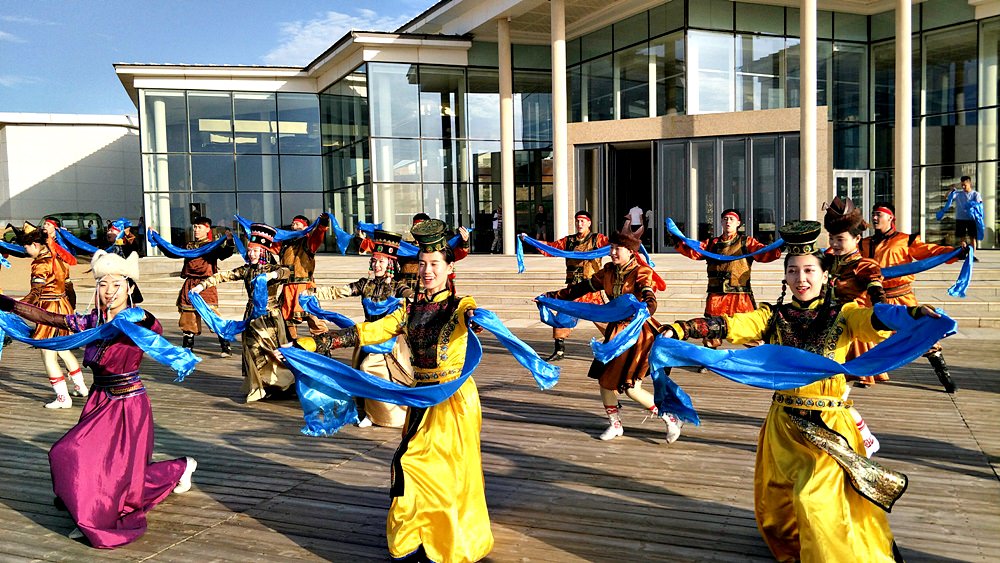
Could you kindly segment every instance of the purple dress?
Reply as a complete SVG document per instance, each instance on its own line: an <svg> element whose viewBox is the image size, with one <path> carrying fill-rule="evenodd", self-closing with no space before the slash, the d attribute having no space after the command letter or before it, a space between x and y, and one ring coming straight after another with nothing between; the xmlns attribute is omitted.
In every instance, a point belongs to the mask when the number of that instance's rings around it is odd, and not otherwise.
<svg viewBox="0 0 1000 563"><path fill-rule="evenodd" d="M137 371L144 353L126 336L120 335L111 340L93 342L85 348L83 364L93 370L94 382L78 423L51 447L49 456L54 492L66 507L92 546L99 548L114 548L130 543L143 535L147 526L146 513L169 495L186 469L186 460L182 458L152 463L151 459L154 437L151 405ZM65 319L71 331L76 332L96 327L96 311L86 315L68 315ZM147 313L147 319L140 324L161 335L161 324Z"/></svg>

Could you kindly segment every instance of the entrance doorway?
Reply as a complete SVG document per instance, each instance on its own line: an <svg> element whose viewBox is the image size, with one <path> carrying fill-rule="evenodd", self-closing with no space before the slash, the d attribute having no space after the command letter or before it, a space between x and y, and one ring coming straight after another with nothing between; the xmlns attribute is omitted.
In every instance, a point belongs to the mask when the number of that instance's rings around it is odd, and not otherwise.
<svg viewBox="0 0 1000 563"><path fill-rule="evenodd" d="M609 183L605 232L609 233L613 230L620 230L630 210L634 207L640 208L643 214L643 221L655 215L646 214L653 206L653 166L652 143L648 142L608 145L608 156ZM642 238L643 244L652 251L657 251L651 247L652 235L655 225L646 225L647 229Z"/></svg>
<svg viewBox="0 0 1000 563"><path fill-rule="evenodd" d="M871 199L869 177L869 172L865 170L834 170L834 177L835 195L846 199L847 198L851 199L857 207L861 209L863 214L866 214L871 205Z"/></svg>

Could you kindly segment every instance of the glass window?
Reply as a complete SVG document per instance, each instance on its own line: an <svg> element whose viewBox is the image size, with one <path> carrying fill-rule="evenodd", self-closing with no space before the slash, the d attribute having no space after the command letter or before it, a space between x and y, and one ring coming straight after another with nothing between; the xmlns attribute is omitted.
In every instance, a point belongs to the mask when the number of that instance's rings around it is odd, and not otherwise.
<svg viewBox="0 0 1000 563"><path fill-rule="evenodd" d="M236 194L238 212L241 216L254 222L262 222L272 225L280 224L280 193L276 192L259 192L257 193L242 193Z"/></svg>
<svg viewBox="0 0 1000 563"><path fill-rule="evenodd" d="M736 98L739 104L737 110L755 110L784 108L784 95L781 72L784 63L783 58L785 42L784 38L753 35L738 35L736 41Z"/></svg>
<svg viewBox="0 0 1000 563"><path fill-rule="evenodd" d="M513 96L515 140L537 140L551 144L552 134L552 127L551 74L547 72L515 71L513 75ZM610 67L610 57L607 58Z"/></svg>
<svg viewBox="0 0 1000 563"><path fill-rule="evenodd" d="M191 209L192 213L196 212L200 215L207 217L213 220L213 225L222 226L233 228L232 223L237 212L236 201L236 194L231 193L195 193L191 194Z"/></svg>
<svg viewBox="0 0 1000 563"><path fill-rule="evenodd" d="M469 68L468 75L467 112L468 116L468 137L479 139L499 139L501 128L499 110L500 101L499 92L499 78L497 70L482 70Z"/></svg>
<svg viewBox="0 0 1000 563"><path fill-rule="evenodd" d="M1000 23L1000 19L993 19L981 23L980 60L979 64L980 72L979 82L980 88L979 98L981 107L997 105L1000 100L1000 71Z"/></svg>
<svg viewBox="0 0 1000 563"><path fill-rule="evenodd" d="M368 141L361 141L342 148L330 154L326 160L327 166L325 180L325 187L329 188L338 189L359 184L370 182L370 167L368 153Z"/></svg>
<svg viewBox="0 0 1000 563"><path fill-rule="evenodd" d="M722 160L723 172L722 198L721 205L723 209L732 208L739 210L746 210L746 193L747 189L746 164L746 139L723 141L722 146L723 156ZM715 212L711 218L714 222Z"/></svg>
<svg viewBox="0 0 1000 563"><path fill-rule="evenodd" d="M279 146L280 152L284 154L321 154L321 145L319 109L319 100L316 94L300 94L278 93L277 98Z"/></svg>
<svg viewBox="0 0 1000 563"><path fill-rule="evenodd" d="M689 57L688 73L691 84L687 113L692 114L734 111L734 39L732 35L697 31L690 31L688 39Z"/></svg>
<svg viewBox="0 0 1000 563"><path fill-rule="evenodd" d="M878 168L892 167L894 162L894 143L895 127L893 122L882 122L873 124L874 160L873 167ZM920 117L914 117L912 121L911 134L911 153L916 164L920 150Z"/></svg>
<svg viewBox="0 0 1000 563"><path fill-rule="evenodd" d="M372 136L419 137L419 97L416 65L381 63L368 63L368 73L372 122Z"/></svg>
<svg viewBox="0 0 1000 563"><path fill-rule="evenodd" d="M830 92L832 96L830 102L831 116L834 121L867 121L867 94L868 90L867 57L867 47L863 45L836 43L833 50L833 84Z"/></svg>
<svg viewBox="0 0 1000 563"><path fill-rule="evenodd" d="M782 208L784 215L782 223L800 219L800 136L785 136L784 141L785 169L784 182L784 200Z"/></svg>
<svg viewBox="0 0 1000 563"><path fill-rule="evenodd" d="M280 155L280 177L282 190L307 191L323 191L323 180L322 157L315 156Z"/></svg>
<svg viewBox="0 0 1000 563"><path fill-rule="evenodd" d="M190 191L189 158L188 154L169 155L159 154L157 155L143 155L144 170L143 175L145 191L169 191L173 192Z"/></svg>
<svg viewBox="0 0 1000 563"><path fill-rule="evenodd" d="M142 151L147 152L186 152L188 148L187 137L188 131L185 95L183 91L143 91L140 100L141 105Z"/></svg>
<svg viewBox="0 0 1000 563"><path fill-rule="evenodd" d="M499 183L501 179L501 168L500 145L499 141L469 141L468 146L468 152L473 172L472 179L473 183L486 184Z"/></svg>
<svg viewBox="0 0 1000 563"><path fill-rule="evenodd" d="M817 37L821 39L833 39L833 14L828 11L817 10ZM789 37L801 37L800 22L801 16L799 8L789 7L785 10L786 32Z"/></svg>
<svg viewBox="0 0 1000 563"><path fill-rule="evenodd" d="M374 175L374 181L401 182L421 182L420 151L420 140L398 139L372 139Z"/></svg>
<svg viewBox="0 0 1000 563"><path fill-rule="evenodd" d="M233 98L235 119L234 123L236 147L236 153L272 154L277 152L277 113L274 93L245 93L235 92Z"/></svg>
<svg viewBox="0 0 1000 563"><path fill-rule="evenodd" d="M281 194L281 225L290 225L296 215L304 215L311 221L315 219L325 211L324 206L324 195L321 193L293 193L285 192Z"/></svg>
<svg viewBox="0 0 1000 563"><path fill-rule="evenodd" d="M432 217L439 218L451 228L461 223L460 203L467 200L467 196L461 193L467 190L467 186L460 184L448 184L427 183L423 184L423 211ZM468 214L464 213L467 221Z"/></svg>
<svg viewBox="0 0 1000 563"><path fill-rule="evenodd" d="M423 174L422 178L424 182L454 182L467 180L464 158L466 156L463 151L464 143L453 140L434 140L422 140L422 160Z"/></svg>
<svg viewBox="0 0 1000 563"><path fill-rule="evenodd" d="M1000 118L997 107L996 108L984 109L979 111L979 142L978 140L979 151L978 158L981 160L997 160L1000 155L998 148L1000 144L1000 133L998 133L998 124L1000 124Z"/></svg>
<svg viewBox="0 0 1000 563"><path fill-rule="evenodd" d="M532 69L541 69L546 70L551 69L551 47L548 45L515 45L512 45L512 62L513 68Z"/></svg>
<svg viewBox="0 0 1000 563"><path fill-rule="evenodd" d="M660 199L662 205L653 207L663 216L657 218L659 224L651 225L655 232L660 232L664 230L663 220L668 217L673 219L678 228L685 234L689 234L689 188L687 155L689 142L658 142L659 148L659 162L657 166L659 173L659 185L658 189L662 195Z"/></svg>
<svg viewBox="0 0 1000 563"><path fill-rule="evenodd" d="M423 190L420 184L375 184L375 192L378 198L378 217L385 229L407 235L411 226L412 216L416 213L424 211L423 200Z"/></svg>
<svg viewBox="0 0 1000 563"><path fill-rule="evenodd" d="M699 0L695 2L688 2L688 17L690 26L699 28L725 30L732 30L734 23L734 3L730 0Z"/></svg>
<svg viewBox="0 0 1000 563"><path fill-rule="evenodd" d="M868 20L865 15L836 12L834 15L834 25L835 39L839 40L868 41Z"/></svg>
<svg viewBox="0 0 1000 563"><path fill-rule="evenodd" d="M424 65L420 67L420 97L421 137L447 138L464 137L465 101L465 72L463 68L445 67L436 67Z"/></svg>
<svg viewBox="0 0 1000 563"><path fill-rule="evenodd" d="M320 100L322 119L322 143L324 151L330 151L368 136L367 83L364 66L339 81L325 91Z"/></svg>
<svg viewBox="0 0 1000 563"><path fill-rule="evenodd" d="M924 239L930 241L948 245L957 245L954 235L955 215L951 213L946 214L942 221L933 220L935 213L944 207L952 187L960 183L961 176L967 175L973 178L974 189L978 187L976 175L977 167L975 163L966 164L947 164L940 166L928 166L923 168L925 201L920 202L918 197L913 198L914 204L919 206L918 210L929 219L925 221ZM922 214L918 213L914 215L914 224L917 224L917 218ZM915 182L914 187L920 184Z"/></svg>
<svg viewBox="0 0 1000 563"><path fill-rule="evenodd" d="M649 85L650 57L648 44L641 45L615 53L614 57L615 69L617 75L618 93L617 99L618 104L617 118L624 119L642 117L649 117Z"/></svg>
<svg viewBox="0 0 1000 563"><path fill-rule="evenodd" d="M977 107L978 94L976 85L978 78L977 49L977 36L975 24L924 34L926 99L925 114L930 114L965 110Z"/></svg>
<svg viewBox="0 0 1000 563"><path fill-rule="evenodd" d="M188 92L188 105L191 146L191 152L218 152L233 153L233 116L232 95L227 92Z"/></svg>
<svg viewBox="0 0 1000 563"><path fill-rule="evenodd" d="M648 13L645 11L620 21L613 25L614 39L614 49L621 49L647 40L649 36L648 29Z"/></svg>
<svg viewBox="0 0 1000 563"><path fill-rule="evenodd" d="M766 33L780 35L784 35L784 8L780 6L771 6L759 4L750 4L739 2L735 3L736 30L757 33Z"/></svg>
<svg viewBox="0 0 1000 563"><path fill-rule="evenodd" d="M778 218L774 215L782 206L783 202L779 203L781 195L780 190L780 178L778 169L778 139L774 137L757 137L752 139L752 200L753 204L752 221L752 227L748 233L766 244L774 241L776 237Z"/></svg>
<svg viewBox="0 0 1000 563"><path fill-rule="evenodd" d="M975 8L966 0L928 0L921 4L923 17L923 29L929 29L962 22L975 20Z"/></svg>
<svg viewBox="0 0 1000 563"><path fill-rule="evenodd" d="M608 26L586 35L581 38L581 60L587 60L599 56L607 54L612 51L612 27Z"/></svg>
<svg viewBox="0 0 1000 563"><path fill-rule="evenodd" d="M655 92L656 115L664 115L683 114L685 110L685 68L684 35L682 31L668 36L652 40L650 44L650 51L656 70L656 83Z"/></svg>
<svg viewBox="0 0 1000 563"><path fill-rule="evenodd" d="M870 16L870 26L871 40L876 41L895 37L895 10L890 11ZM920 30L920 6L914 5L911 11L911 32L915 33Z"/></svg>
<svg viewBox="0 0 1000 563"><path fill-rule="evenodd" d="M499 67L498 50L498 44L494 42L473 41L468 53L468 62L469 66Z"/></svg>
<svg viewBox="0 0 1000 563"><path fill-rule="evenodd" d="M153 229L175 245L182 246L188 242L190 230L191 206L191 193L161 193L145 193L145 200L146 224L148 229Z"/></svg>
<svg viewBox="0 0 1000 563"><path fill-rule="evenodd" d="M844 169L855 170L868 168L868 153L867 149L868 143L868 125L835 122L833 140L833 160L835 169Z"/></svg>
<svg viewBox="0 0 1000 563"><path fill-rule="evenodd" d="M930 116L925 118L925 164L938 164L973 161L977 158L978 147L977 138L977 130L978 112L971 111L958 113Z"/></svg>
<svg viewBox="0 0 1000 563"><path fill-rule="evenodd" d="M581 55L580 51L581 47L581 38L577 38L566 42L566 49L567 65L574 65L581 61Z"/></svg>
<svg viewBox="0 0 1000 563"><path fill-rule="evenodd" d="M715 235L715 214L722 211L716 209L717 176L716 169L717 158L716 141L696 141L691 143L691 160L689 172L696 187L697 199L697 216L698 226L696 239L705 240Z"/></svg>
<svg viewBox="0 0 1000 563"><path fill-rule="evenodd" d="M584 121L594 121L609 120L614 118L614 89L613 60L612 56L608 56L583 63L582 68L583 74L582 93L583 113Z"/></svg>
<svg viewBox="0 0 1000 563"><path fill-rule="evenodd" d="M873 67L872 74L873 85L872 89L874 113L873 117L875 121L893 120L895 116L895 41L872 46L872 61ZM912 78L912 107L914 116L919 114L921 89L920 84L920 60L919 41L915 36L912 42L912 67L914 71Z"/></svg>
<svg viewBox="0 0 1000 563"><path fill-rule="evenodd" d="M191 161L192 191L233 191L235 187L235 168L233 155L191 155Z"/></svg>
<svg viewBox="0 0 1000 563"><path fill-rule="evenodd" d="M238 191L277 191L279 187L279 164L277 155L237 155L236 160L236 186Z"/></svg>
<svg viewBox="0 0 1000 563"><path fill-rule="evenodd" d="M667 32L682 28L684 25L684 0L668 0L668 1L649 10L649 18L650 36L655 37Z"/></svg>
<svg viewBox="0 0 1000 563"><path fill-rule="evenodd" d="M584 121L582 112L586 104L583 98L584 89L583 84L584 78L582 65L578 65L567 69L568 93L568 122L580 122Z"/></svg>

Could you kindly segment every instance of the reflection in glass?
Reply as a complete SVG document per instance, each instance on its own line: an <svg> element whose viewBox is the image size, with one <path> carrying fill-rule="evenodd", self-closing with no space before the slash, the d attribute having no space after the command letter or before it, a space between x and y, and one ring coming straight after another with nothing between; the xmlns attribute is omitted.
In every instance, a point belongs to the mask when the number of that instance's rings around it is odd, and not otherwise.
<svg viewBox="0 0 1000 563"><path fill-rule="evenodd" d="M614 118L614 72L612 56L609 55L583 64L582 102L584 106L582 112L585 121L594 121L609 120Z"/></svg>
<svg viewBox="0 0 1000 563"><path fill-rule="evenodd" d="M752 35L739 35L736 39L736 97L742 110L755 110L784 108L784 99L781 75L785 42L784 38Z"/></svg>
<svg viewBox="0 0 1000 563"><path fill-rule="evenodd" d="M612 42L612 27L608 26L601 29L583 36L581 40L581 60L587 60L610 53L613 47Z"/></svg>
<svg viewBox="0 0 1000 563"><path fill-rule="evenodd" d="M615 71L617 75L618 93L617 98L618 102L617 115L618 119L649 117L649 92L650 54L648 44L643 44L615 53L614 57Z"/></svg>
<svg viewBox="0 0 1000 563"><path fill-rule="evenodd" d="M672 218L683 233L688 234L691 222L689 216L689 200L690 184L688 179L687 142L660 142L659 147L659 169L660 206L654 206L661 216L656 219L661 222L667 218ZM654 233L663 233L663 225L653 225ZM658 242L662 248L663 235L657 234Z"/></svg>
<svg viewBox="0 0 1000 563"><path fill-rule="evenodd" d="M834 45L833 60L833 81L831 105L831 118L837 121L862 121L867 120L867 47L863 45L839 43Z"/></svg>
<svg viewBox="0 0 1000 563"><path fill-rule="evenodd" d="M449 140L433 140L422 140L422 150L423 182L446 182L467 181L467 175L464 164L464 142Z"/></svg>
<svg viewBox="0 0 1000 563"><path fill-rule="evenodd" d="M656 86L655 91L656 115L666 115L683 114L685 110L685 76L684 33L676 33L671 35L655 39L650 42L650 53L656 68Z"/></svg>
<svg viewBox="0 0 1000 563"><path fill-rule="evenodd" d="M190 179L188 167L189 156L185 154L176 155L156 154L158 155L143 155L144 170L143 174L145 191L159 191L186 192L190 190Z"/></svg>
<svg viewBox="0 0 1000 563"><path fill-rule="evenodd" d="M233 99L235 119L234 126L237 153L272 154L277 152L277 111L274 93L246 93L236 92Z"/></svg>
<svg viewBox="0 0 1000 563"><path fill-rule="evenodd" d="M405 139L372 139L374 167L374 182L421 182L420 149L420 141Z"/></svg>
<svg viewBox="0 0 1000 563"><path fill-rule="evenodd" d="M378 199L378 220L382 222L385 229L399 233L408 233L411 225L411 219L413 214L423 209L423 191L420 184L375 184L375 189Z"/></svg>
<svg viewBox="0 0 1000 563"><path fill-rule="evenodd" d="M368 74L372 122L372 136L419 137L419 89L417 83L417 65L388 63L368 63Z"/></svg>
<svg viewBox="0 0 1000 563"><path fill-rule="evenodd" d="M785 164L783 210L784 217L780 220L781 224L800 219L800 136L784 136L784 160Z"/></svg>
<svg viewBox="0 0 1000 563"><path fill-rule="evenodd" d="M188 92L188 106L191 148L191 152L216 152L233 153L233 114L232 97L229 92Z"/></svg>
<svg viewBox="0 0 1000 563"><path fill-rule="evenodd" d="M977 48L977 30L975 24L924 34L926 99L925 114L961 111L977 107L978 92L976 86L978 79Z"/></svg>
<svg viewBox="0 0 1000 563"><path fill-rule="evenodd" d="M242 193L236 194L238 211L241 216L254 222L262 222L272 225L278 225L280 221L280 193L276 192L262 192L258 193Z"/></svg>
<svg viewBox="0 0 1000 563"><path fill-rule="evenodd" d="M277 98L279 146L281 154L321 154L321 147L319 109L319 98L316 94L279 93Z"/></svg>
<svg viewBox="0 0 1000 563"><path fill-rule="evenodd" d="M278 157L274 155L237 155L236 160L236 186L238 191L277 191L279 187L279 173Z"/></svg>
<svg viewBox="0 0 1000 563"><path fill-rule="evenodd" d="M368 182L370 178L370 170L368 154L368 141L361 141L339 149L325 157L327 165L325 185L334 189L340 189L346 187Z"/></svg>
<svg viewBox="0 0 1000 563"><path fill-rule="evenodd" d="M461 68L421 65L419 70L420 84L420 97L421 137L447 138L464 137L465 101L465 71Z"/></svg>
<svg viewBox="0 0 1000 563"><path fill-rule="evenodd" d="M868 124L834 123L834 169L841 169L856 170L868 167Z"/></svg>
<svg viewBox="0 0 1000 563"><path fill-rule="evenodd" d="M688 37L689 57L688 72L691 83L690 94L688 98L688 113L692 114L734 111L734 40L732 35L691 30Z"/></svg>
<svg viewBox="0 0 1000 563"><path fill-rule="evenodd" d="M684 0L668 0L668 1L650 9L649 14L650 19L649 24L651 37L655 37L667 32L679 29L684 26Z"/></svg>
<svg viewBox="0 0 1000 563"><path fill-rule="evenodd" d="M746 212L746 192L747 188L746 167L746 143L744 139L724 141L722 145L723 156L722 163L723 169L722 208L734 208Z"/></svg>
<svg viewBox="0 0 1000 563"><path fill-rule="evenodd" d="M473 177L473 182L478 183L499 183L501 180L501 174L500 169L501 165L500 148L500 143L496 141L470 141L468 145L469 157L472 163Z"/></svg>
<svg viewBox="0 0 1000 563"><path fill-rule="evenodd" d="M167 240L176 245L184 246L190 237L190 208L191 192L179 193L154 192L145 194L145 216L147 228L155 230Z"/></svg>
<svg viewBox="0 0 1000 563"><path fill-rule="evenodd" d="M631 46L641 42L645 42L649 36L648 31L648 13L644 11L613 24L614 46L616 50Z"/></svg>
<svg viewBox="0 0 1000 563"><path fill-rule="evenodd" d="M325 211L324 202L324 197L322 193L304 193L284 192L281 196L281 225L288 227L296 215L303 215L307 217L310 222L316 219L319 215Z"/></svg>
<svg viewBox="0 0 1000 563"><path fill-rule="evenodd" d="M730 0L699 0L688 2L688 18L690 26L695 27L709 29L732 30L734 25L734 3Z"/></svg>
<svg viewBox="0 0 1000 563"><path fill-rule="evenodd" d="M308 156L286 155L282 154L280 158L281 190L308 191L323 191L323 183L322 156Z"/></svg>
<svg viewBox="0 0 1000 563"><path fill-rule="evenodd" d="M322 121L322 144L325 151L333 150L368 136L368 109L366 67L363 65L327 89L320 98Z"/></svg>
<svg viewBox="0 0 1000 563"><path fill-rule="evenodd" d="M691 143L691 161L689 171L697 192L697 213L698 229L696 239L703 240L714 236L715 231L715 216L722 211L715 206L717 185L716 162L716 141L696 141ZM690 234L689 230L686 234Z"/></svg>
<svg viewBox="0 0 1000 563"><path fill-rule="evenodd" d="M748 233L766 244L775 241L778 219L775 212L780 209L779 198L779 184L777 152L777 138L771 137L757 137L752 139L752 200L753 204L752 217L752 225Z"/></svg>
<svg viewBox="0 0 1000 563"><path fill-rule="evenodd" d="M514 135L515 140L536 140L551 143L552 135L552 104L551 73L526 71L514 71L513 76Z"/></svg>
<svg viewBox="0 0 1000 563"><path fill-rule="evenodd" d="M459 192L466 189L464 185L454 184L447 184L425 183L423 187L423 210L431 216L443 220L450 228L460 224L458 209L459 200L468 198L460 198Z"/></svg>
<svg viewBox="0 0 1000 563"><path fill-rule="evenodd" d="M930 116L925 118L925 164L939 164L946 163L967 162L976 160L978 147L977 138L977 131L978 113L974 111Z"/></svg>
<svg viewBox="0 0 1000 563"><path fill-rule="evenodd" d="M499 79L497 70L468 69L468 78L467 110L468 118L468 137L476 139L500 139L500 124L499 107L500 103L499 90Z"/></svg>
<svg viewBox="0 0 1000 563"><path fill-rule="evenodd" d="M198 214L212 219L214 226L234 228L234 216L237 212L235 193L192 193L191 198L191 211ZM183 218L188 221L187 229L190 233L189 217Z"/></svg>
<svg viewBox="0 0 1000 563"><path fill-rule="evenodd" d="M235 174L234 157L230 155L196 155L191 155L191 165L192 187L193 191L233 191L235 187Z"/></svg>
<svg viewBox="0 0 1000 563"><path fill-rule="evenodd" d="M142 152L186 152L188 148L187 137L187 119L185 94L181 91L157 91L143 90L140 101Z"/></svg>

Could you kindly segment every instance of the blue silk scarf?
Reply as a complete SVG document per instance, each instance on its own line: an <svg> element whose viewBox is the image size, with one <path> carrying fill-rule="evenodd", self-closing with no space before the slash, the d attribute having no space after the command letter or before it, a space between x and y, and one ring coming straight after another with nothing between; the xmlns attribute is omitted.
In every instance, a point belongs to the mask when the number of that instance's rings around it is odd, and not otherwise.
<svg viewBox="0 0 1000 563"><path fill-rule="evenodd" d="M315 295L299 295L299 302L305 312L312 315L335 324L341 329L355 326L355 322L346 316L339 313L322 309ZM369 298L362 299L362 305L367 316L383 316L393 312L402 304L398 298L392 297L376 303ZM387 354L393 351L396 341L396 336L385 342L361 347L362 351L369 354Z"/></svg>
<svg viewBox="0 0 1000 563"><path fill-rule="evenodd" d="M682 233L671 218L667 218L665 221L667 231L672 235L680 240L691 249L706 257L714 260L726 262L749 258L780 248L785 243L780 237L772 243L762 248L750 253L735 256L723 255L711 252L703 248L701 242L687 237Z"/></svg>
<svg viewBox="0 0 1000 563"><path fill-rule="evenodd" d="M958 248L948 253L909 263L885 268L881 270L884 279L890 279L920 273L945 263L952 259L957 257L963 252L963 248ZM966 297L966 292L969 286L973 270L974 254L973 248L969 247L968 254L965 259L956 281L948 290L949 295L962 298Z"/></svg>
<svg viewBox="0 0 1000 563"><path fill-rule="evenodd" d="M275 228L276 232L274 239L275 242L284 242L301 238L310 234L319 224L321 217L317 217L309 226L302 230L298 231ZM253 222L237 214L234 216L238 222L244 229L248 233Z"/></svg>
<svg viewBox="0 0 1000 563"><path fill-rule="evenodd" d="M0 256L0 266L7 268L11 268L11 264L7 259L2 256Z"/></svg>
<svg viewBox="0 0 1000 563"><path fill-rule="evenodd" d="M627 326L607 342L602 343L595 339L591 339L591 347L597 360L606 363L619 356L636 343L641 333L643 325L650 317L647 305L641 302L632 294L625 294L605 304L586 303L556 299L542 295L536 298L540 311L547 309L566 316L603 323L612 323L632 319ZM541 318L545 323L545 314Z"/></svg>
<svg viewBox="0 0 1000 563"><path fill-rule="evenodd" d="M700 425L700 420L689 396L669 378L669 367L702 366L730 380L751 386L774 390L794 389L842 373L846 375L869 376L897 369L924 354L934 343L955 332L958 323L944 314L939 318L925 317L913 320L905 306L875 304L874 315L896 333L858 357L842 364L820 355L796 348L770 344L739 350L715 350L664 336L656 337L650 355L650 365L654 386L655 401L661 412L671 412L687 422Z"/></svg>
<svg viewBox="0 0 1000 563"><path fill-rule="evenodd" d="M969 212L976 224L977 234L976 236L977 240L983 240L985 233L984 211L982 202L969 202L970 207ZM958 190L952 190L948 196L945 207L936 213L936 220L941 221L948 210L952 207L954 199Z"/></svg>
<svg viewBox="0 0 1000 563"><path fill-rule="evenodd" d="M176 373L176 381L181 381L193 371L200 359L187 349L175 346L158 334L137 324L145 317L146 312L139 308L130 308L120 312L110 321L97 327L64 336L36 340L30 337L32 330L24 320L12 313L0 312L0 346L2 346L3 334L8 334L14 339L37 348L49 350L68 350L85 346L95 341L109 340L123 333L136 345L156 361L173 369Z"/></svg>
<svg viewBox="0 0 1000 563"><path fill-rule="evenodd" d="M569 251L553 247L523 233L516 237L515 253L518 267L518 273L524 273L525 269L524 256L524 252L522 240L531 246L545 253L551 257L564 258L582 260L590 260L604 257L610 255L610 245L600 247L587 251ZM656 268L644 246L640 245L639 250L650 268Z"/></svg>
<svg viewBox="0 0 1000 563"><path fill-rule="evenodd" d="M255 319L268 314L267 304L268 296L266 272L256 276L253 282L253 293L250 297L253 302L252 312L249 318L237 321L221 319L209 306L199 294L192 292L188 292L189 300L196 311L212 332L229 341L234 341L237 335L242 334L250 322Z"/></svg>
<svg viewBox="0 0 1000 563"><path fill-rule="evenodd" d="M344 231L335 218L331 214L331 224L337 243L338 249L342 255L346 254L349 244L354 236ZM401 241L398 249L397 256L401 258L409 258L416 257L419 251L418 247L412 243L405 241ZM382 227L382 223L372 223L360 222L357 228L370 236L374 236L374 230ZM449 239L448 244L453 248L455 248L461 243L461 234L457 234ZM471 234L472 229L468 230Z"/></svg>
<svg viewBox="0 0 1000 563"><path fill-rule="evenodd" d="M337 360L296 348L281 348L286 362L296 377L296 385L306 424L301 433L312 436L330 436L343 425L358 421L353 397L363 397L394 404L422 408L429 408L447 399L464 384L480 363L482 356L482 345L474 332L469 330L465 361L458 379L446 383L411 388L353 369ZM506 329L494 313L483 309L477 309L470 320L495 335L521 365L529 369L540 389L549 389L558 382L559 368L541 360L533 350Z"/></svg>
<svg viewBox="0 0 1000 563"><path fill-rule="evenodd" d="M24 247L14 243L10 243L2 240L0 240L0 249L9 254L21 258L27 257L28 256L25 248Z"/></svg>
<svg viewBox="0 0 1000 563"><path fill-rule="evenodd" d="M60 227L56 232L57 243L75 255L77 251L92 255L98 251L97 247L86 242L73 235L68 229ZM118 231L114 242L116 242L124 236L126 228L132 226L131 222L127 219L123 217L116 220L112 223ZM111 253L116 243L113 243L105 249L105 252Z"/></svg>
<svg viewBox="0 0 1000 563"><path fill-rule="evenodd" d="M193 249L187 249L176 246L162 238L154 229L147 229L147 238L152 247L159 247L164 255L170 258L198 258L209 254L219 247L226 241L227 237L224 236L212 242ZM238 237L234 236L234 240Z"/></svg>

